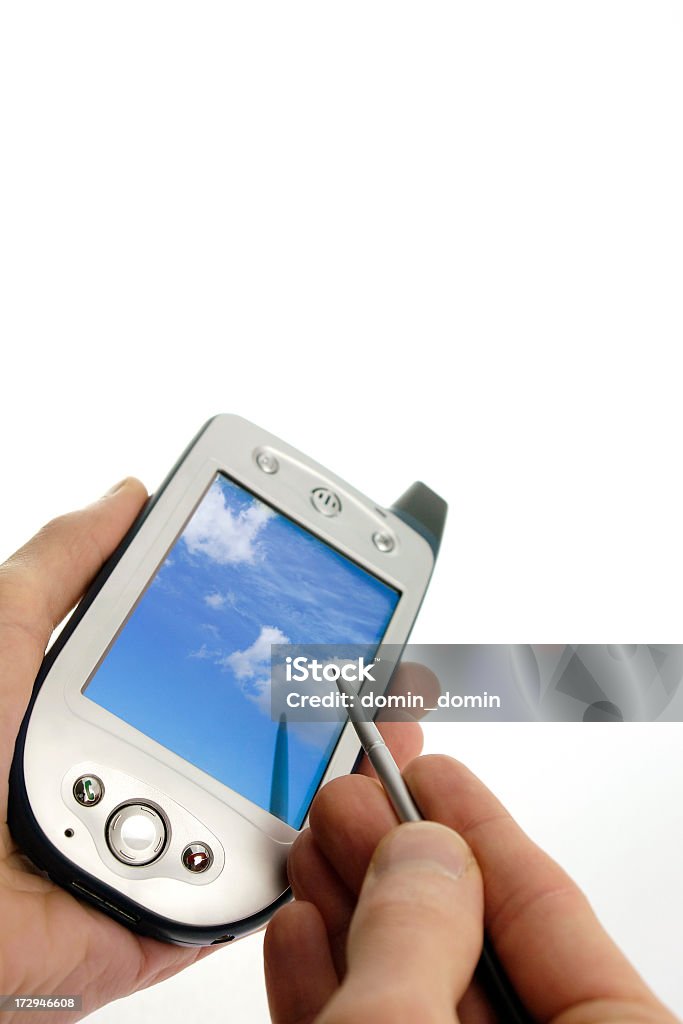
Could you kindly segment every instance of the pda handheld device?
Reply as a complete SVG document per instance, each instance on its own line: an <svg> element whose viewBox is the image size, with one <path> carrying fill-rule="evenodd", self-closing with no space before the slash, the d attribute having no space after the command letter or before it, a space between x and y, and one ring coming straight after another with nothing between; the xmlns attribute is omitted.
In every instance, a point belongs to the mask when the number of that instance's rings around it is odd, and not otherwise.
<svg viewBox="0 0 683 1024"><path fill-rule="evenodd" d="M289 894L285 860L319 786L354 769L360 745L348 720L331 723L318 744L269 713L271 645L361 643L376 651L405 644L432 573L446 516L446 503L422 483L415 483L391 508L383 508L298 451L240 417L221 415L210 420L195 438L92 585L45 658L17 740L10 781L9 827L19 845L53 880L140 933L184 945L205 945L239 938L263 926Z"/></svg>

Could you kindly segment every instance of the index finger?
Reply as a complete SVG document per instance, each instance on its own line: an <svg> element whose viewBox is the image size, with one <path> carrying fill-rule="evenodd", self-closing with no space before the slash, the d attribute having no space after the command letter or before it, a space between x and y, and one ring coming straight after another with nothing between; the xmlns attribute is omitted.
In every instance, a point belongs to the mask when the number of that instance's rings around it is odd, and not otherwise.
<svg viewBox="0 0 683 1024"><path fill-rule="evenodd" d="M400 769L421 752L423 739L422 730L417 721L424 713L418 712L399 717L394 713L390 719L381 714L376 717L377 724ZM427 707L433 706L440 691L438 679L430 669L418 663L400 662L392 678L389 692L393 694L409 694L422 696ZM365 754L356 772L376 779L376 773Z"/></svg>

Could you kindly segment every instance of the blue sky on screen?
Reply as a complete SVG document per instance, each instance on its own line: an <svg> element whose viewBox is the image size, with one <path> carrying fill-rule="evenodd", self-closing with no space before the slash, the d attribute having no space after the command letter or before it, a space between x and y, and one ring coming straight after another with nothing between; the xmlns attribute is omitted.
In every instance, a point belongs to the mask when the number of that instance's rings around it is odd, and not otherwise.
<svg viewBox="0 0 683 1024"><path fill-rule="evenodd" d="M270 644L275 643L343 643L367 645L372 652L381 640L399 597L398 593L220 474L214 481L87 688L86 696L265 809L269 808L277 723L270 719ZM289 728L289 824L300 826L342 728L336 722Z"/></svg>

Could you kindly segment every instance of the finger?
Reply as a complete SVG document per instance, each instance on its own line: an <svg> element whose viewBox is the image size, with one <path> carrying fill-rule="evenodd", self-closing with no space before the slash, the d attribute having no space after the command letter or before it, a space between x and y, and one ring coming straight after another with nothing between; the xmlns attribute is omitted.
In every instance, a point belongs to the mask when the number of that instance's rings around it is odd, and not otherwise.
<svg viewBox="0 0 683 1024"><path fill-rule="evenodd" d="M423 741L422 731L414 718L421 717L419 712L402 716L398 719L396 712L391 711L392 720L385 720L381 712L377 719L377 724L400 769L421 752ZM425 707L432 707L441 688L437 678L432 671L420 664L411 662L401 662L393 676L389 692L394 695L418 694L424 698ZM358 773L376 777L376 772L365 755L358 769Z"/></svg>
<svg viewBox="0 0 683 1024"><path fill-rule="evenodd" d="M343 985L321 1017L321 1024L327 1020L342 1021L372 1020L374 1024L392 1024L397 1020L454 1021L454 1008L466 990L476 965L482 943L483 915L483 887L478 867L467 844L453 831L431 822L400 825L381 841L372 860L360 894L348 937L348 972Z"/></svg>
<svg viewBox="0 0 683 1024"><path fill-rule="evenodd" d="M324 922L332 957L338 978L343 977L346 967L345 953L347 932L356 902L355 896L343 882L316 844L310 829L306 829L295 841L288 857L288 874L291 887L296 899L315 903Z"/></svg>
<svg viewBox="0 0 683 1024"><path fill-rule="evenodd" d="M615 980L611 987L620 997L652 1003L654 998L597 923L585 900L563 871L527 839L488 790L460 764L444 757L424 757L410 763L405 774L419 805L428 818L439 818L465 835L481 864L485 879L489 925L498 953L522 998L539 1017L550 1017L575 998L594 999L591 993L611 990L600 983L614 974ZM311 810L311 832L320 850L352 893L358 891L375 846L396 821L393 812L379 784L368 779L352 776L334 780L320 791ZM600 941L615 959L611 971L607 973L603 957L592 951L596 963L584 977L591 984L575 985L581 969L574 955L583 940L581 927L565 931L563 901L577 901L582 912L593 921ZM519 901L525 897L519 892L516 906L510 901L505 911L512 914L509 936L503 943L501 910L509 896L509 872L515 873L515 862L526 867L525 882L537 888L527 894L532 906L529 920ZM506 821L519 833L540 861L528 864L515 844L507 845ZM542 911L556 903L555 924L548 935ZM555 930L564 951L559 967L555 959ZM542 867L547 861L555 872L549 877ZM551 990L559 997L553 1001L547 997ZM575 890L576 896L567 895L568 890ZM419 782L413 785L413 772Z"/></svg>
<svg viewBox="0 0 683 1024"><path fill-rule="evenodd" d="M87 585L117 545L139 511L146 497L145 487L132 477L123 481L102 498L85 508L54 519L0 567L0 605L3 609L3 624L19 627L44 648L53 629L73 606Z"/></svg>
<svg viewBox="0 0 683 1024"><path fill-rule="evenodd" d="M417 662L402 661L392 677L388 694L402 698L409 702L405 711L399 713L396 708L383 709L377 716L377 720L409 721L422 718L435 706L438 698L441 694L441 685L439 679L432 670Z"/></svg>
<svg viewBox="0 0 683 1024"><path fill-rule="evenodd" d="M6 761L10 756L21 719L27 705L32 686L52 630L70 610L122 538L142 506L146 496L145 488L138 480L126 479L102 499L88 507L53 520L5 563L0 568L0 747L6 757L0 765L0 777L6 778Z"/></svg>
<svg viewBox="0 0 683 1024"><path fill-rule="evenodd" d="M572 1005L606 999L651 1003L654 997L600 925L582 892L559 866L528 838L494 795L462 764L442 756L430 756L414 760L406 769L405 778L424 817L440 821L461 833L471 846L482 871L486 892L486 927L501 960L521 998L533 1014L542 1019L554 1018Z"/></svg>
<svg viewBox="0 0 683 1024"><path fill-rule="evenodd" d="M469 986L457 1006L457 1020L463 1024L500 1024L500 1017L498 1011L493 1006L476 972Z"/></svg>
<svg viewBox="0 0 683 1024"><path fill-rule="evenodd" d="M377 724L400 769L421 752L423 741L422 731L415 719L421 717L420 711L411 714L399 715L393 710L389 721L382 712L377 717ZM392 677L389 694L396 695L418 694L424 698L425 707L432 707L436 699L435 688L440 692L440 685L437 678L431 670L417 663L401 662ZM365 755L358 768L358 773L376 777L376 772Z"/></svg>
<svg viewBox="0 0 683 1024"><path fill-rule="evenodd" d="M310 829L306 829L296 840L289 855L288 866L289 880L297 900L304 900L315 904L324 922L328 941L337 976L341 980L346 974L346 947L348 931L357 899L342 881L327 859L318 848ZM463 1022L475 1022L479 1024L496 1024L498 1018L492 1010L475 976L470 986L457 1007L458 1019Z"/></svg>
<svg viewBox="0 0 683 1024"><path fill-rule="evenodd" d="M314 1020L336 990L338 983L327 941L324 922L315 906L305 902L296 902L283 906L269 923L264 940L265 978L272 1024L306 1024Z"/></svg>
<svg viewBox="0 0 683 1024"><path fill-rule="evenodd" d="M368 777L353 775L332 780L318 792L312 804L309 819L311 832L317 846L346 886L353 894L359 892L370 861L377 844L397 823L397 818L379 782Z"/></svg>
<svg viewBox="0 0 683 1024"><path fill-rule="evenodd" d="M315 902L325 923L333 959L338 976L342 977L345 971L346 936L356 899L315 843L310 830L305 830L294 844L288 859L288 873L295 898ZM422 729L414 722L389 722L378 725L397 762L401 766L419 754L422 747ZM359 767L358 773L376 778L376 774L365 755ZM387 828L391 827L396 821L392 814L388 819ZM374 847L367 850L368 861ZM423 666L414 666L419 670Z"/></svg>
<svg viewBox="0 0 683 1024"><path fill-rule="evenodd" d="M403 721L401 722L388 722L378 723L378 727L391 751L400 769L421 752L423 741L422 728L414 721ZM376 778L376 774L366 755L364 754L357 771L361 774Z"/></svg>

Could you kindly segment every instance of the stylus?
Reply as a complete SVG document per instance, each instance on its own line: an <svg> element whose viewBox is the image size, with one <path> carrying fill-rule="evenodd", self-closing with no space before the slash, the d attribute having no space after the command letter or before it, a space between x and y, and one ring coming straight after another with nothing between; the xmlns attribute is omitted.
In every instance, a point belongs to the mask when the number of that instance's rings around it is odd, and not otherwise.
<svg viewBox="0 0 683 1024"><path fill-rule="evenodd" d="M418 822L424 820L393 757L374 721L367 719L357 699L357 694L353 686L339 675L336 686L345 698L345 705L361 745L374 769L400 822ZM532 1019L525 1009L507 976L488 937L485 934L482 952L475 976L483 987L494 1009L506 1024L531 1024Z"/></svg>

